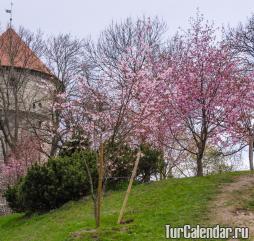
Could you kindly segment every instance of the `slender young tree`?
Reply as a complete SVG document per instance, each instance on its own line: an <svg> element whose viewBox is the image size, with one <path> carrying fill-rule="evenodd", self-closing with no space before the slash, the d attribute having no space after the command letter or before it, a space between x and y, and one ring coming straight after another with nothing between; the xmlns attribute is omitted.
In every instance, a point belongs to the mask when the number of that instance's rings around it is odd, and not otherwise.
<svg viewBox="0 0 254 241"><path fill-rule="evenodd" d="M149 103L153 98L157 84L156 79L156 69L153 68L153 63L157 58L155 53L155 49L144 41L152 30L150 20L142 22L137 22L137 26L132 28L133 34L136 34L127 46L122 46L121 52L118 52L116 60L106 59L105 55L101 56L100 62L94 63L93 75L88 78L81 77L79 80L77 95L72 99L68 99L65 94L59 95L59 102L56 108L60 108L64 115L66 127L73 131L79 129L88 136L92 143L91 147L98 151L98 168L99 178L97 194L92 195L94 201L96 224L97 228L100 224L100 216L102 189L102 184L107 168L108 161L103 150L106 141L108 145L113 145L116 143L127 143L137 147L145 137L148 125L147 120L154 110ZM136 169L135 167L132 177L131 183L136 174ZM119 41L123 41L123 35L118 35ZM121 24L121 31L128 31ZM92 52L92 57L99 52ZM139 158L138 157L135 166L138 165ZM89 186L93 187L92 179ZM128 190L131 191L131 184Z"/></svg>

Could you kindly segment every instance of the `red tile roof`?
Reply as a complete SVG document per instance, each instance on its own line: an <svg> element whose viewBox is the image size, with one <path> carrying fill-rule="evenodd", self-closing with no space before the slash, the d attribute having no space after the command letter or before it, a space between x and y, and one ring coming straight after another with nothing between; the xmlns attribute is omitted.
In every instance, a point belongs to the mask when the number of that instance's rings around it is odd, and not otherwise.
<svg viewBox="0 0 254 241"><path fill-rule="evenodd" d="M0 66L10 66L28 69L39 71L51 75L50 71L36 55L26 44L21 38L12 28L8 28L0 37Z"/></svg>

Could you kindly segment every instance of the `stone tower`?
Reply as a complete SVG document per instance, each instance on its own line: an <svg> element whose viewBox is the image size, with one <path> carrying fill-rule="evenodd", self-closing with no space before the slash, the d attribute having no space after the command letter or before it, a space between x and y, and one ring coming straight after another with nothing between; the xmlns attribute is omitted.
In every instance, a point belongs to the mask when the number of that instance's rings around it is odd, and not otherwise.
<svg viewBox="0 0 254 241"><path fill-rule="evenodd" d="M22 131L31 132L36 129L39 130L44 122L50 122L50 98L49 94L45 88L45 84L53 88L55 78L48 69L37 56L30 46L33 47L36 45L36 41L32 42L30 36L21 36L15 32L14 28L8 28L0 37L0 164L7 160L8 153L19 140ZM0 169L0 215L9 210L4 200L1 196L2 191L5 188L2 179L1 171Z"/></svg>

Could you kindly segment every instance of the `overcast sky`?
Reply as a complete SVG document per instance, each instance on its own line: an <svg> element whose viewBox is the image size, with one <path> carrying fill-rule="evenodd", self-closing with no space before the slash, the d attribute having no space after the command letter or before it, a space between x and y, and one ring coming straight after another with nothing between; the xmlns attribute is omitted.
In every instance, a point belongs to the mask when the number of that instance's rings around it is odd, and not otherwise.
<svg viewBox="0 0 254 241"><path fill-rule="evenodd" d="M197 8L204 14L207 19L214 21L216 25L220 26L224 24L236 25L240 21L245 22L248 16L254 13L254 0L13 0L14 5L13 10L14 25L17 26L21 25L33 31L39 29L48 34L55 34L60 32L67 33L71 33L79 37L86 37L90 35L94 40L98 35L112 20L119 21L130 16L134 17L146 15L151 17L156 16L163 19L167 23L169 34L173 34L179 27L186 28L190 16L194 16ZM10 0L0 0L0 22L3 28L7 25L9 16L4 10L10 8Z"/></svg>

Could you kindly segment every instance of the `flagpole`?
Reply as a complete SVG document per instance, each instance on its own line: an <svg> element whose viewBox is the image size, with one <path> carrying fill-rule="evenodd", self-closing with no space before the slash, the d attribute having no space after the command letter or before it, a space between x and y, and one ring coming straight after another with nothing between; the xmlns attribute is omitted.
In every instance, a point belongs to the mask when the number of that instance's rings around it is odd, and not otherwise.
<svg viewBox="0 0 254 241"><path fill-rule="evenodd" d="M9 25L11 29L12 27L12 23L13 17L12 13L13 15L13 3L11 0L10 6L11 4L10 9L6 9L6 11L5 9L6 13L10 14L10 17L9 22L10 20Z"/></svg>
<svg viewBox="0 0 254 241"><path fill-rule="evenodd" d="M13 3L11 0L11 7L10 20L10 27L12 28L13 12Z"/></svg>

